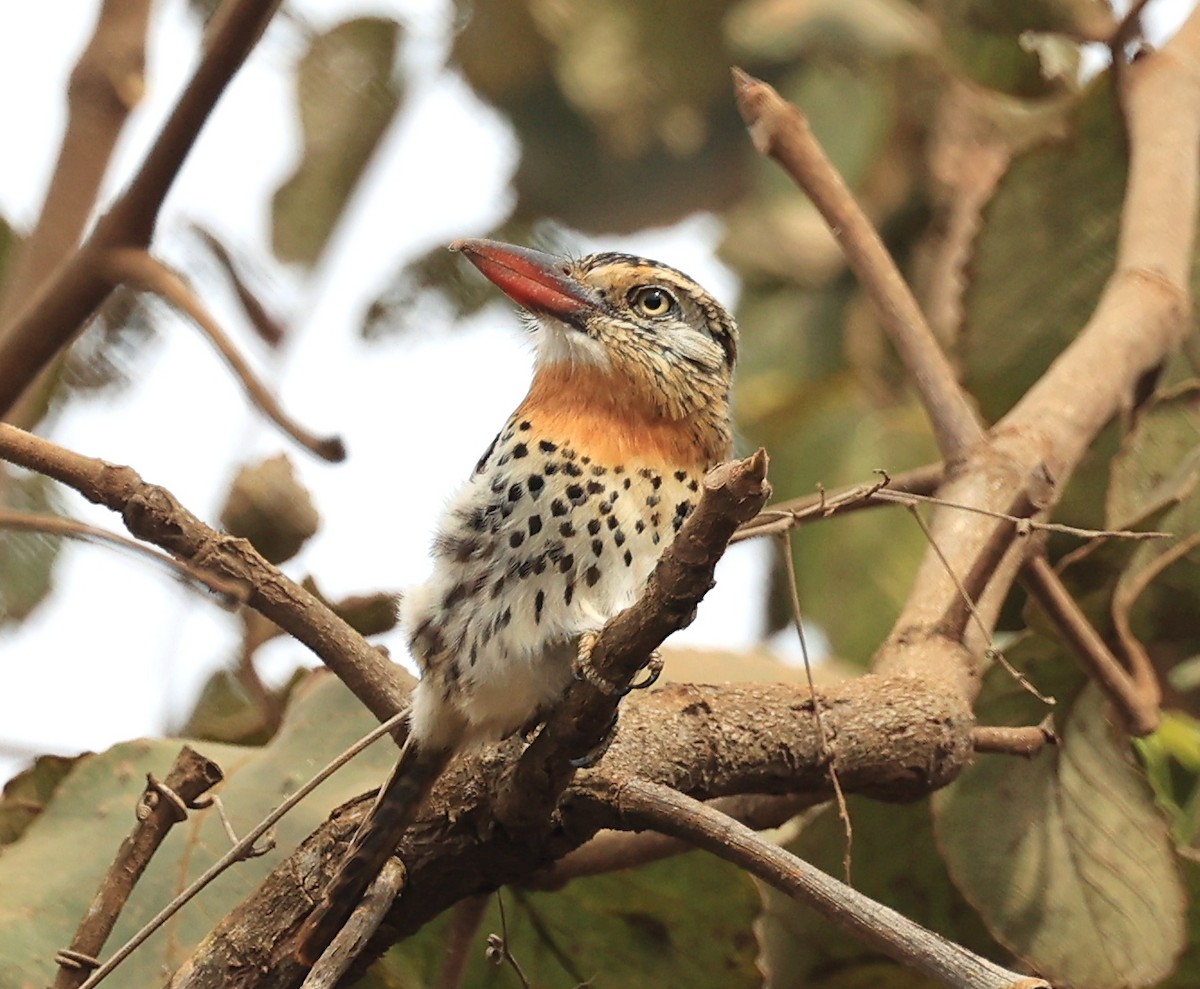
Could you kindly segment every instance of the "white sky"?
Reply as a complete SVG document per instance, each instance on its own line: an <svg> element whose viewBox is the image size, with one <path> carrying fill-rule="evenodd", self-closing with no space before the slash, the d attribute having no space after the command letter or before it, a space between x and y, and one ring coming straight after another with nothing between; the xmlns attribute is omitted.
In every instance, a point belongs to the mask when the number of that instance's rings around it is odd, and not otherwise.
<svg viewBox="0 0 1200 989"><path fill-rule="evenodd" d="M343 465L327 465L296 449L249 408L232 377L191 326L171 318L157 344L138 361L136 385L114 396L76 402L54 427L55 440L81 452L135 467L147 480L165 485L198 515L212 522L237 464L282 450L288 452L325 519L321 533L285 569L296 577L312 572L329 595L403 587L424 577L429 538L441 507L529 384L530 353L514 315L495 308L462 327L430 326L427 331L366 346L356 337L362 311L401 262L441 242L482 233L507 213L517 146L505 123L455 78L437 71L448 45L449 2L393 0L366 7L346 0L294 3L318 29L362 11L398 16L408 27L404 56L411 72L408 98L317 277L300 293L293 273L276 270L268 294L292 319L292 336L284 354L268 354L244 327L227 297L211 292L205 299L295 417L318 433L339 432L351 454ZM233 655L238 638L234 619L145 562L101 547L67 543L52 597L14 633L0 633L0 782L36 752L73 752L164 730L185 716L203 679ZM197 256L185 224L198 220L250 255L267 255L269 195L291 168L300 144L291 105L290 68L303 49L296 28L277 22L241 71L207 126L168 199L155 247L162 257L188 271ZM94 25L97 0L57 0L44 4L0 3L0 92L24 94L0 104L0 132L11 137L0 155L0 212L22 227L35 220L64 125L65 79ZM198 39L181 0L155 3L146 99L125 133L111 190L127 178L192 68ZM730 552L697 622L677 639L740 648L757 638L766 553L746 543ZM712 255L719 228L711 217L695 217L666 232L578 244L646 253L686 270L732 306L737 282ZM265 671L276 682L313 656L289 639L264 649ZM120 530L119 518L70 494L71 511L101 526ZM403 643L395 632L383 640L399 656Z"/></svg>

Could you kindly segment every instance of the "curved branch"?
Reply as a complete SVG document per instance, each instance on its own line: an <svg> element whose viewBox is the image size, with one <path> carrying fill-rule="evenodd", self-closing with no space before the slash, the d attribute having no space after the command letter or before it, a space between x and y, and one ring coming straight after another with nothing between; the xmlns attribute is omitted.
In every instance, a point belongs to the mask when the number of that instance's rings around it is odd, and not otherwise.
<svg viewBox="0 0 1200 989"><path fill-rule="evenodd" d="M156 259L148 251L138 248L115 249L104 257L105 272L114 284L124 284L138 291L153 293L190 318L221 356L238 379L251 402L286 434L306 449L327 461L341 462L347 454L339 436L318 437L302 427L284 412L278 401L258 378L249 365L197 296L178 274Z"/></svg>
<svg viewBox="0 0 1200 989"><path fill-rule="evenodd" d="M54 536L61 536L115 546L138 554L177 573L181 577L201 585L236 602L245 601L245 585L226 580L154 549L142 542L65 517L46 514L16 511L0 507L0 529L38 533Z"/></svg>
<svg viewBox="0 0 1200 989"><path fill-rule="evenodd" d="M853 271L872 300L884 328L912 378L930 421L939 448L946 463L955 464L984 436L983 425L884 243L815 139L806 117L769 85L735 68L733 72L735 97L757 151L776 159L810 198L838 240Z"/></svg>
<svg viewBox="0 0 1200 989"><path fill-rule="evenodd" d="M1051 989L1049 983L1011 972L926 929L829 876L732 819L668 787L633 778L616 793L617 811L631 828L648 828L681 839L739 866L798 901L807 904L838 925L895 960L949 986L970 989Z"/></svg>

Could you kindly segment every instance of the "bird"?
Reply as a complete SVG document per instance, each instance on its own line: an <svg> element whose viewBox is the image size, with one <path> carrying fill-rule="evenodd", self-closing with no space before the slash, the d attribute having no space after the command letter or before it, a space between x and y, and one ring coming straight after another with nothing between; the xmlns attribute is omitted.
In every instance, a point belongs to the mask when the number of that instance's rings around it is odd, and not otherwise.
<svg viewBox="0 0 1200 989"><path fill-rule="evenodd" d="M654 566L698 501L703 475L732 453L731 386L739 339L734 319L704 288L674 267L629 254L604 252L573 259L491 240L463 239L450 244L521 308L536 348L530 388L441 516L432 548L432 574L401 597L400 620L421 675L410 700L407 739L394 769L298 936L298 957L311 965L334 937L393 852L425 796L454 755L530 728L543 719L576 676L614 694L619 688L602 680L587 662L591 646L604 623L639 599Z"/></svg>

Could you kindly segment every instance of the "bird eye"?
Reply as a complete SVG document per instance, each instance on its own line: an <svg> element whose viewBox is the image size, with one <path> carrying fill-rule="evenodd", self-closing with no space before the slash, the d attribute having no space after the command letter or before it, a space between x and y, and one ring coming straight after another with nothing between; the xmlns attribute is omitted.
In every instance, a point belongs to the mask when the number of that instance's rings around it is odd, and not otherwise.
<svg viewBox="0 0 1200 989"><path fill-rule="evenodd" d="M661 317L672 311L677 304L673 296L665 290L656 286L646 286L634 290L631 296L631 302L637 311L646 316L653 317Z"/></svg>

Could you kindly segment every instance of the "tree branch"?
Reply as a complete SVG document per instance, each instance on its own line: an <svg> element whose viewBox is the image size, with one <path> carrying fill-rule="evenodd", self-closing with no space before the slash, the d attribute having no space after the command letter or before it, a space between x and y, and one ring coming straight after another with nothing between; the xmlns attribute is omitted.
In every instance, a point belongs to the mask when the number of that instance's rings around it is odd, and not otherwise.
<svg viewBox="0 0 1200 989"><path fill-rule="evenodd" d="M341 462L347 454L339 436L318 437L301 426L284 412L278 401L258 378L249 365L196 295L180 276L143 249L123 248L111 252L103 258L108 276L114 284L124 284L137 291L154 293L190 319L217 351L237 378L250 401L288 436L315 455L332 462Z"/></svg>
<svg viewBox="0 0 1200 989"><path fill-rule="evenodd" d="M213 21L211 37L196 70L128 188L98 222L85 243L58 268L54 276L43 283L15 318L0 325L0 416L7 416L25 389L61 348L69 344L115 286L103 270L103 256L111 249L121 247L148 248L162 204L182 164L215 103L260 36L281 0L226 0Z"/></svg>
<svg viewBox="0 0 1200 989"><path fill-rule="evenodd" d="M983 427L910 290L880 238L844 182L818 144L803 113L780 96L772 87L735 68L733 74L736 101L757 151L778 161L821 213L840 244L853 271L871 299L884 328L913 380L944 460L954 466L984 435Z"/></svg>
<svg viewBox="0 0 1200 989"><path fill-rule="evenodd" d="M132 535L158 546L189 565L245 587L247 603L310 648L381 721L391 717L406 704L409 678L324 604L269 563L246 541L211 529L186 509L164 488L144 482L133 468L109 464L74 452L12 426L0 423L0 458L53 478L77 490L87 499L119 512Z"/></svg>
<svg viewBox="0 0 1200 989"><path fill-rule="evenodd" d="M130 894L170 829L185 819L199 797L221 781L223 774L216 764L185 745L178 756L162 785L150 777L138 807L138 823L123 843L84 915L68 949L57 957L60 966L54 989L76 989L83 984L92 965L88 962L99 954L112 930Z"/></svg>
<svg viewBox="0 0 1200 989"><path fill-rule="evenodd" d="M108 169L113 150L127 118L144 93L145 51L151 0L103 0L92 37L72 70L67 94L68 118L60 150L36 225L25 240L0 293L0 327L23 308L76 246L94 209L101 182ZM35 389L14 416L19 424L32 425L41 415L45 400L45 386Z"/></svg>
<svg viewBox="0 0 1200 989"><path fill-rule="evenodd" d="M617 791L615 810L629 827L651 829L684 840L742 868L795 899L810 906L838 925L902 964L953 987L964 989L1050 989L1049 984L1005 969L928 930L827 875L739 823L672 788L632 778Z"/></svg>

